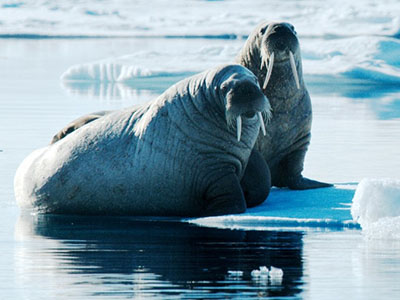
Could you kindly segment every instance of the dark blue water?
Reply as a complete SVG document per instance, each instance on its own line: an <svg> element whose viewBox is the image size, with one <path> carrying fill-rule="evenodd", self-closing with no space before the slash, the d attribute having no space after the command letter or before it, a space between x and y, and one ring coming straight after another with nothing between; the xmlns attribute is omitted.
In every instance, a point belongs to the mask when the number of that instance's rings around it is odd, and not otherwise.
<svg viewBox="0 0 400 300"><path fill-rule="evenodd" d="M45 253L48 260L57 265L55 285L63 284L61 278L69 277L68 288L86 287L80 291L83 295L94 296L100 295L106 298L124 297L129 298L141 297L158 298L182 298L191 299L245 297L253 298L264 297L294 297L303 291L303 270L302 255L303 245L301 232L269 231L245 231L205 228L174 221L143 221L126 218L100 218L49 216L21 216L18 222L18 234L27 249L23 260L32 264L23 270L28 274L32 272L47 273L48 265L39 266L42 259L40 253ZM261 266L275 266L284 270L283 282L272 282L268 279L252 278L250 273ZM39 253L28 248L41 240L52 240L51 245L41 247ZM243 271L243 276L230 275L230 271Z"/></svg>

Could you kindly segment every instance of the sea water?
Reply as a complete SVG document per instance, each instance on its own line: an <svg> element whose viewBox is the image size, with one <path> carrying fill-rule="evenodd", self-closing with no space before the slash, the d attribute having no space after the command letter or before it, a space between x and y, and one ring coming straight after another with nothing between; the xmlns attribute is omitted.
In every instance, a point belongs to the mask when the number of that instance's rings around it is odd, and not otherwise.
<svg viewBox="0 0 400 300"><path fill-rule="evenodd" d="M354 219L375 218L378 205L392 205L383 212L383 219L398 207L396 190L400 167L399 153L400 125L399 59L400 55L398 5L395 0L378 3L371 1L325 1L270 1L255 1L244 7L240 1L189 1L177 4L141 1L78 2L71 5L61 1L9 1L0 3L1 36L0 59L0 236L0 297L7 299L123 299L128 298L175 299L278 298L301 299L394 299L400 295L400 242L395 235L383 235L381 230L366 231L361 221L361 227L315 226L310 227L302 225L261 228L218 229L169 220L118 218L90 218L22 215L16 206L13 191L13 176L18 165L30 152L49 143L53 135L72 119L93 111L117 109L151 100L176 81L215 64L231 62L251 31L260 21L272 19L287 20L295 25L301 45L305 78L313 103L312 141L306 158L304 174L312 178L355 187L344 195L348 201L356 190L365 193L353 203L372 210L359 210ZM265 267L270 270L272 266L283 271L282 281L251 276L252 271ZM300 199L318 201L317 193L305 192ZM387 193L381 178L389 178L393 192ZM381 229L388 225L377 223L368 228Z"/></svg>

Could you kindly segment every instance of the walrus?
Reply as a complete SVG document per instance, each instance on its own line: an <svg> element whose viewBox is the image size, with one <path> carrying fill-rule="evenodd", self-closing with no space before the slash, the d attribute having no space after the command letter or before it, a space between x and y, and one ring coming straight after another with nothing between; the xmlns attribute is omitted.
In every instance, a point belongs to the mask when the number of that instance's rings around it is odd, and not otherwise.
<svg viewBox="0 0 400 300"><path fill-rule="evenodd" d="M171 87L157 98L146 105L95 115L87 122L80 120L81 124L46 147L35 151L24 160L18 169L15 178L15 193L18 204L23 209L33 209L42 213L64 214L107 215L198 216L242 213L247 207L265 201L271 187L263 184L264 194L246 203L245 193L241 186L241 181L259 132L270 115L270 104L260 88L257 78L246 68L237 64L229 64L209 70L181 81ZM260 172L259 168L251 169L249 172ZM267 180L270 173L260 175Z"/></svg>
<svg viewBox="0 0 400 300"><path fill-rule="evenodd" d="M112 112L114 111L99 111L97 112L88 114L78 118L74 120L68 124L62 129L54 135L50 143L51 144L53 144L81 127L103 116Z"/></svg>
<svg viewBox="0 0 400 300"><path fill-rule="evenodd" d="M255 151L259 151L267 163L271 174L271 182L273 186L282 187L299 190L333 186L330 184L309 179L302 176L305 156L311 137L312 109L309 93L306 88L302 74L302 63L299 42L293 25L283 22L263 22L250 35L236 58L236 62L246 67L256 75L265 95L269 99L272 110L272 117L268 125L266 135L260 134L255 145Z"/></svg>

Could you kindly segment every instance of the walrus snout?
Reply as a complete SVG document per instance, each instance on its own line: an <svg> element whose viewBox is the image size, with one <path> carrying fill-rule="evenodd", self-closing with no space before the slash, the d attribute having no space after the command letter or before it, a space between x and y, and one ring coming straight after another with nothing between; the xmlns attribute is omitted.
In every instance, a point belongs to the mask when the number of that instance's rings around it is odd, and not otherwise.
<svg viewBox="0 0 400 300"><path fill-rule="evenodd" d="M256 82L249 81L239 81L226 93L226 117L228 126L232 127L236 121L237 140L240 141L242 128L242 118L251 119L255 118L257 116L260 127L265 136L266 133L264 119L269 120L271 116L271 107L269 102Z"/></svg>
<svg viewBox="0 0 400 300"><path fill-rule="evenodd" d="M287 23L276 23L272 25L271 24L268 30L265 34L263 43L266 49L267 54L271 55L273 52L275 55L275 62L282 61L289 59L289 52L296 53L299 48L299 43L294 28L291 24Z"/></svg>
<svg viewBox="0 0 400 300"><path fill-rule="evenodd" d="M298 89L300 89L300 85L295 55L299 55L299 43L293 26L288 23L276 23L269 26L269 27L263 38L261 54L261 70L264 66L267 72L262 89L266 89L272 73L274 63L284 63L288 60Z"/></svg>

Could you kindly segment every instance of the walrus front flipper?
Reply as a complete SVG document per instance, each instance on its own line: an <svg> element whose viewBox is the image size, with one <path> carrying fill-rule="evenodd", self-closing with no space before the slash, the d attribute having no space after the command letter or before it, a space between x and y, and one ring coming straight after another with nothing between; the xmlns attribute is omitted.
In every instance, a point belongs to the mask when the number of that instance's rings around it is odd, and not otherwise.
<svg viewBox="0 0 400 300"><path fill-rule="evenodd" d="M271 186L271 176L269 168L267 164L264 159L258 151L253 149L249 158L249 160L242 179L240 183L243 191L246 202L248 208L256 206L264 202L267 198L270 192Z"/></svg>
<svg viewBox="0 0 400 300"><path fill-rule="evenodd" d="M205 199L206 206L203 212L203 216L213 216L231 214L237 214L245 212L246 208L246 203L242 189L239 180L235 174L228 174L210 185L206 192Z"/></svg>
<svg viewBox="0 0 400 300"><path fill-rule="evenodd" d="M99 111L101 112L90 113L92 114L85 115L76 119L70 123L62 129L55 135L54 136L50 144L53 144L62 139L69 134L73 132L83 126L107 114L111 112L112 111Z"/></svg>
<svg viewBox="0 0 400 300"><path fill-rule="evenodd" d="M320 188L332 187L334 185L333 184L321 182L300 176L298 177L289 179L288 183L288 187L291 189L296 190L302 190Z"/></svg>

